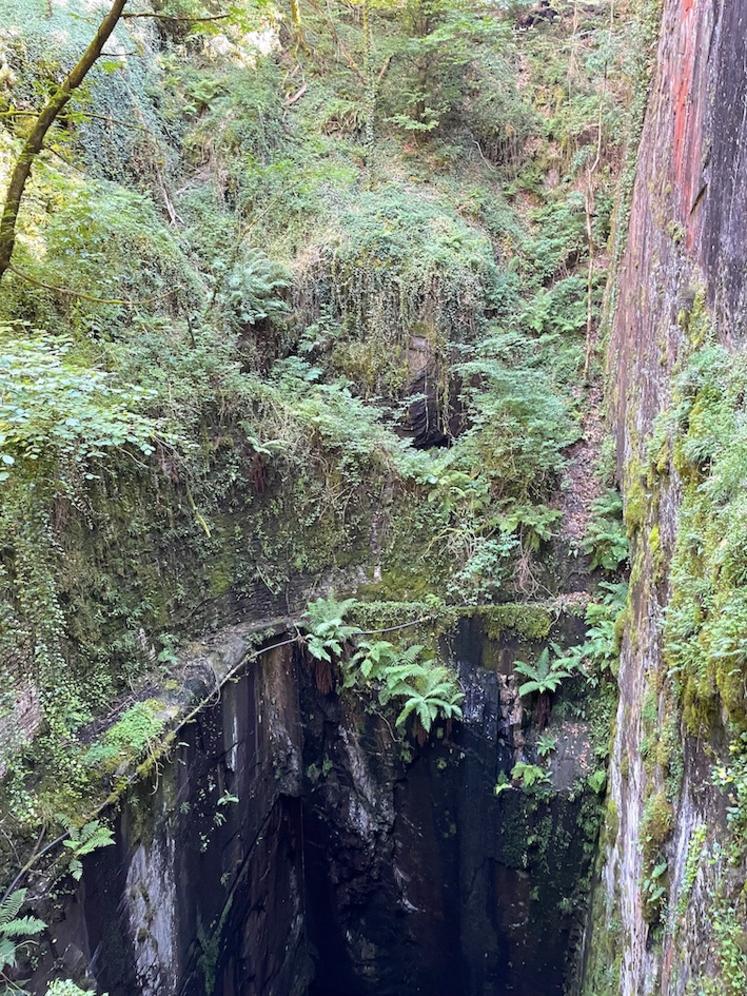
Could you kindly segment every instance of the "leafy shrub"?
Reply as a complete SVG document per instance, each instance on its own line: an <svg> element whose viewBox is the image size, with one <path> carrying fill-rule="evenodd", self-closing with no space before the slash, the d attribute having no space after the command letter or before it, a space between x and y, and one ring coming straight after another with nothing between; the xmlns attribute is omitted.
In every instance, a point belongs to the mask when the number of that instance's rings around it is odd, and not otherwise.
<svg viewBox="0 0 747 996"><path fill-rule="evenodd" d="M649 922L655 922L660 918L667 893L667 885L664 876L668 868L668 863L663 854L663 847L672 830L674 817L671 805L664 789L658 789L645 801L640 827L640 837L643 862L641 885L641 892L644 908L644 913Z"/></svg>
<svg viewBox="0 0 747 996"><path fill-rule="evenodd" d="M539 234L531 246L531 270L535 279L539 282L545 284L553 278L566 276L568 265L577 257L583 254L586 247L584 196L574 191L545 205L535 213L535 220L539 226Z"/></svg>
<svg viewBox="0 0 747 996"><path fill-rule="evenodd" d="M531 298L522 317L524 325L536 334L567 335L580 331L585 327L587 320L587 281L582 277L575 274L557 281L551 287L541 289Z"/></svg>
<svg viewBox="0 0 747 996"><path fill-rule="evenodd" d="M0 326L0 455L3 466L0 479L7 479L15 462L44 462L54 458L76 462L102 456L108 448L131 446L147 455L152 453L159 430L158 423L138 412L151 395L136 387L117 387L111 374L85 364L75 357L70 339L46 336L40 333L20 335L13 326Z"/></svg>
<svg viewBox="0 0 747 996"><path fill-rule="evenodd" d="M546 372L537 366L531 341L515 333L494 334L479 343L475 358L460 365L459 371L466 385L462 393L470 426L458 443L462 458L481 468L499 497L508 494L518 502L526 505L527 499L542 498L565 462L564 450L577 436L577 431L570 418L566 400Z"/></svg>
<svg viewBox="0 0 747 996"><path fill-rule="evenodd" d="M708 826L704 823L695 827L689 839L685 864L677 907L677 912L680 917L685 915L698 874L700 870L707 838Z"/></svg>
<svg viewBox="0 0 747 996"><path fill-rule="evenodd" d="M396 647L390 642L382 640L358 640L356 652L351 659L347 668L351 685L355 683L359 674L366 681L386 680L387 674L395 668L414 666L424 650L423 646L419 644L412 645L403 650Z"/></svg>
<svg viewBox="0 0 747 996"><path fill-rule="evenodd" d="M282 124L282 91L279 78L279 68L272 58L259 57L253 67L235 68L206 77L204 72L198 73L182 60L175 61L169 66L175 87L184 89L188 98L187 109L194 108L195 121L185 140L186 149L197 164L208 164L221 182L225 193L234 198L246 198L251 190L256 168L268 163L272 157L283 149L284 130ZM175 101L175 114L183 114L183 101ZM202 107L207 113L197 116Z"/></svg>
<svg viewBox="0 0 747 996"><path fill-rule="evenodd" d="M67 309L67 322L59 320L59 312L52 305L54 296L23 284L24 315L33 315L37 324L66 331L71 327L96 337L110 337L114 331L126 336L133 304L145 309L157 301L165 313L185 312L200 304L204 290L174 231L162 222L149 199L117 184L103 181L84 182L77 178L57 180L53 196L55 210L42 221L37 237L43 239L44 253L19 252L18 263L31 277L72 292L73 305ZM86 300L86 294L112 303L104 304ZM84 296L75 301L77 290Z"/></svg>
<svg viewBox="0 0 747 996"><path fill-rule="evenodd" d="M481 42L488 47L501 35L501 26L478 9L465 5L456 10L440 0L432 0L428 4L406 9L404 26L406 33L394 54L396 74L392 73L392 84L383 90L384 106L390 122L410 133L423 134L432 132L453 115L463 106L470 65Z"/></svg>
<svg viewBox="0 0 747 996"><path fill-rule="evenodd" d="M399 699L403 704L396 720L397 727L404 727L409 717L414 714L417 732L429 733L436 719L462 718L460 704L464 696L452 670L424 656L425 647L418 644L399 649L387 641L373 641L360 641L357 651L347 666L349 676L348 685L356 683L359 677L380 684L379 701L384 706L393 699Z"/></svg>
<svg viewBox="0 0 747 996"><path fill-rule="evenodd" d="M653 867L648 874L644 875L641 886L641 892L645 918L652 923L657 922L660 918L667 894L667 884L665 876L668 869L668 864L667 860L662 860Z"/></svg>
<svg viewBox="0 0 747 996"><path fill-rule="evenodd" d="M743 911L738 905L728 903L722 899L717 905L713 922L714 935L717 941L716 951L720 970L718 982L720 986L718 991L723 992L728 996L741 996L747 989L747 954L744 949L744 920Z"/></svg>

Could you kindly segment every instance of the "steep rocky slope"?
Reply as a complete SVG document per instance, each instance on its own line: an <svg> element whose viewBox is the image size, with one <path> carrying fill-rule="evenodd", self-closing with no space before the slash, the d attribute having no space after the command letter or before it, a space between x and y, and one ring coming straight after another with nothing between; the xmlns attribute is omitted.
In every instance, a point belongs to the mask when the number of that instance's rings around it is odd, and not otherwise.
<svg viewBox="0 0 747 996"><path fill-rule="evenodd" d="M545 793L493 792L536 731L524 727L510 666L519 645L529 645L511 630L492 641L476 619L447 641L467 695L464 724L408 755L384 716L366 709L364 701L319 691L310 665L294 640L270 639L277 646L246 667L240 666L256 635L250 626L235 626L191 651L192 684L208 694L210 676L235 675L180 733L172 755L155 764L112 815L116 843L87 857L79 886L68 878L38 908L51 927L33 962L31 992L44 992L47 980L65 975L98 992L152 996L319 994L323 996L398 996L404 990L437 996L512 992L522 996L562 994L576 981L587 888L598 828L599 802L583 788L595 762L587 724L559 716L571 703L558 702L548 731L559 739ZM552 632L556 638L580 623L571 617Z"/></svg>

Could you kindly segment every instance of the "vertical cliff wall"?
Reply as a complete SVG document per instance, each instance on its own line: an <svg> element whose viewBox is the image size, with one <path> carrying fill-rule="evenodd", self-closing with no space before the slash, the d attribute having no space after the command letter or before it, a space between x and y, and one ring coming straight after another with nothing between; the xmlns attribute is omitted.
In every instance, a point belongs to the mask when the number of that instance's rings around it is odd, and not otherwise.
<svg viewBox="0 0 747 996"><path fill-rule="evenodd" d="M726 508L744 488L744 463L727 480L719 469L739 442L745 397L730 373L740 365L747 315L747 2L743 0L665 0L658 50L638 156L626 250L619 271L617 307L609 344L609 397L634 555L628 614L619 672L620 691L607 822L607 851L601 890L607 910L597 918L585 991L595 994L744 992L743 826L744 657L736 630L716 643L713 632L733 620L744 593L744 549L739 516L727 516ZM728 531L740 532L741 551L727 548Z"/></svg>
<svg viewBox="0 0 747 996"><path fill-rule="evenodd" d="M43 993L47 979L68 975L102 993L177 996L208 992L225 996L301 996L312 974L306 945L301 808L301 723L294 661L286 646L264 655L262 666L249 667L237 682L229 682L216 692L216 702L180 731L176 753L127 797L115 822L115 844L87 857L80 887L52 895L45 915L50 923L49 943L31 981L29 991ZM247 641L238 630L221 650L230 665L238 663L247 652Z"/></svg>

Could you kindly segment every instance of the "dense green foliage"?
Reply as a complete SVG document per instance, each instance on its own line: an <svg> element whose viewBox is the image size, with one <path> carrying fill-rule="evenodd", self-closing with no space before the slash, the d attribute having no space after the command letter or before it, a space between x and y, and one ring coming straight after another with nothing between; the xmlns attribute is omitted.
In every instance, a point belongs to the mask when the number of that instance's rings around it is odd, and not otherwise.
<svg viewBox="0 0 747 996"><path fill-rule="evenodd" d="M399 648L388 641L363 639L363 634L359 627L346 623L345 618L355 604L354 598L339 602L332 596L310 602L304 617L306 651L317 661L340 664L345 674L343 688L366 689L370 695L370 686L378 688L378 704L384 708L391 702L398 702L395 727L405 728L409 717L413 716L416 735L422 740L429 734L436 720L451 720L462 716L460 703L464 697L454 672L426 654L424 645L412 644Z"/></svg>
<svg viewBox="0 0 747 996"><path fill-rule="evenodd" d="M436 652L434 632L406 641L367 630L425 617L442 634L464 614L479 613L491 638L508 631L531 643L523 652L543 659L567 555L560 487L569 448L582 434L586 334L598 321L616 163L624 133L620 106L628 70L622 25L599 2L575 20L572 5L560 3L558 19L518 31L519 5L419 0L413 3L304 4L302 32L274 7L245 5L224 24L128 21L50 137L22 207L14 264L0 292L0 721L3 738L3 859L8 833L31 849L39 826L67 828L74 863L91 840L107 843L88 819L96 801L127 784L121 772L154 760L168 732L168 718L153 688L180 681L179 647L195 633L253 615L291 614L300 623L320 684L358 695L417 739L461 716L462 690ZM0 181L6 178L32 112L81 49L93 22L55 3L50 15L1 0ZM589 639L547 666L557 680L583 672L594 695L613 659L615 609L609 599L588 608ZM613 497L600 502L585 548L594 565L615 572L626 560ZM515 786L549 791L549 774L524 760L513 774ZM158 8L184 18L213 8L190 0L171 0ZM357 602L307 598L334 583L338 591L358 588ZM549 605L524 603L541 591Z"/></svg>
<svg viewBox="0 0 747 996"><path fill-rule="evenodd" d="M667 934L673 945L695 920L708 923L701 970L689 981L688 993L742 992L747 974L743 945L745 914L744 869L747 858L747 714L744 641L745 568L744 499L747 464L744 443L744 400L747 377L743 357L717 342L702 291L677 318L683 336L669 403L640 447L642 459L631 459L626 469L626 521L634 552L631 580L634 602L620 619L621 624L644 604L661 606L661 659L648 668L641 690L640 751L644 778L640 827L641 875L638 885L642 911L655 942ZM693 826L684 859L676 846L685 777L703 793L707 813L723 808L723 817ZM676 522L664 502L676 481L678 503ZM693 764L703 743L708 745L703 762L705 779ZM631 650L638 653L636 627L630 627ZM628 778L625 756L621 776Z"/></svg>

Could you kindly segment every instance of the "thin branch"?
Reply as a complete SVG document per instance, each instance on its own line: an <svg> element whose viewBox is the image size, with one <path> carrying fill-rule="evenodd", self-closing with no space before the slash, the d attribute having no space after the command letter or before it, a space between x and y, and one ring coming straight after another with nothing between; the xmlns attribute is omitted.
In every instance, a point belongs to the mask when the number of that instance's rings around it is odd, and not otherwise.
<svg viewBox="0 0 747 996"><path fill-rule="evenodd" d="M76 110L71 112L72 115L77 115L111 124L115 124L127 128L132 128L147 131L144 127L125 120L81 110ZM38 113L34 111L16 110L0 112L0 117L36 117Z"/></svg>
<svg viewBox="0 0 747 996"><path fill-rule="evenodd" d="M355 636L368 635L384 634L416 626L424 623L431 622L437 618L437 614L420 618L408 622L395 625L385 628L362 631Z"/></svg>
<svg viewBox="0 0 747 996"><path fill-rule="evenodd" d="M119 305L133 307L152 301L155 296L138 301L134 301L127 299L113 299L101 298L68 288L49 284L24 273L11 264L7 268L18 277L31 284L66 296L79 298L94 303Z"/></svg>
<svg viewBox="0 0 747 996"><path fill-rule="evenodd" d="M35 862L50 846L54 846L54 842L43 850L40 850L46 831L46 823L44 823L30 857L26 863L19 871L14 879L6 891L0 904L0 907L14 891L24 875L26 870L32 866Z"/></svg>
<svg viewBox="0 0 747 996"><path fill-rule="evenodd" d="M227 13L212 16L192 17L176 16L168 15L152 12L132 12L122 14L122 19L150 18L175 22L185 22L190 23L218 21L228 19L231 15Z"/></svg>
<svg viewBox="0 0 747 996"><path fill-rule="evenodd" d="M286 97L285 102L285 106L292 106L305 95L308 89L308 85L305 83L293 94Z"/></svg>

